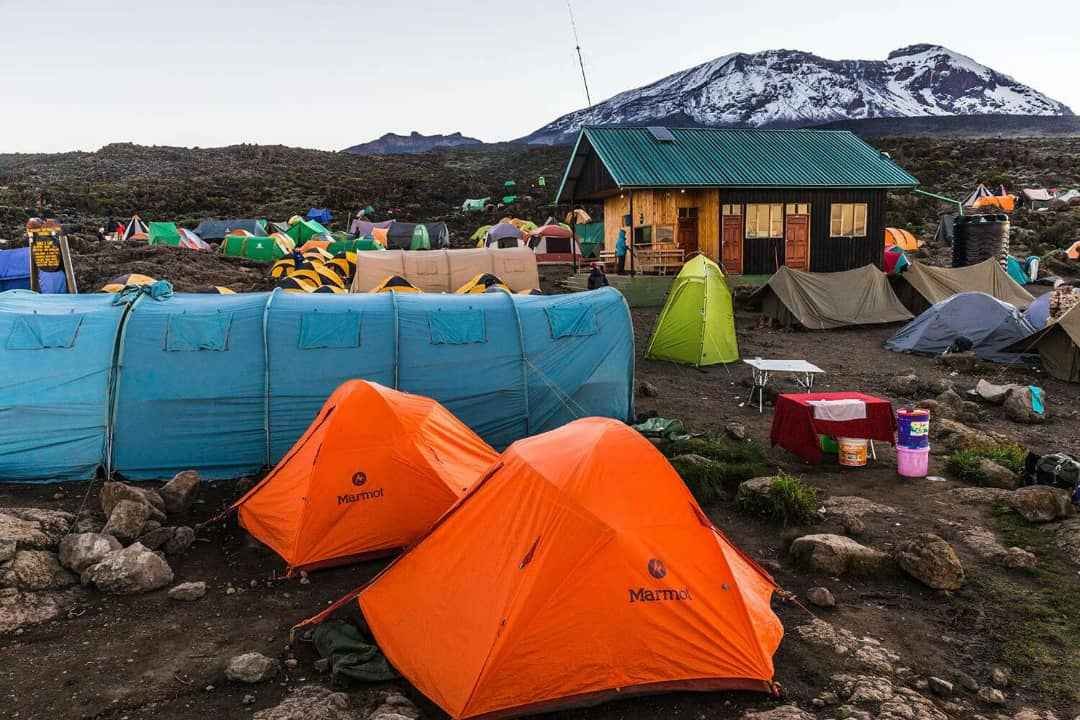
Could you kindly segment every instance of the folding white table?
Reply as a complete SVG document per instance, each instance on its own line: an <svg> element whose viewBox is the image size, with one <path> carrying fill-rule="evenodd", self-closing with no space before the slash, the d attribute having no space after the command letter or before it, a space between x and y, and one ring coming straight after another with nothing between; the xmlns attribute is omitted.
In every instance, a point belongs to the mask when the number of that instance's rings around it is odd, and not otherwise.
<svg viewBox="0 0 1080 720"><path fill-rule="evenodd" d="M776 373L785 373L793 375L796 383L807 391L812 391L815 375L825 373L822 369L804 360L796 360L762 359L763 358L743 359L752 368L753 384L747 402L751 404L755 391L759 395L759 413L763 413L763 404L766 387L771 374Z"/></svg>

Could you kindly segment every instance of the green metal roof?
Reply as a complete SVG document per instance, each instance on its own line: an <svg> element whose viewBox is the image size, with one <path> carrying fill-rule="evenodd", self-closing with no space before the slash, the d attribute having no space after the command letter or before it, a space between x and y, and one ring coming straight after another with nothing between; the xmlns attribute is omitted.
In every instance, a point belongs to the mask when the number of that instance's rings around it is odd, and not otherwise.
<svg viewBox="0 0 1080 720"><path fill-rule="evenodd" d="M574 188L591 148L619 188L680 187L871 188L913 188L919 182L889 158L848 131L804 130L768 130L713 128L669 128L673 141L659 141L647 127L586 127L581 130L557 196L560 200Z"/></svg>

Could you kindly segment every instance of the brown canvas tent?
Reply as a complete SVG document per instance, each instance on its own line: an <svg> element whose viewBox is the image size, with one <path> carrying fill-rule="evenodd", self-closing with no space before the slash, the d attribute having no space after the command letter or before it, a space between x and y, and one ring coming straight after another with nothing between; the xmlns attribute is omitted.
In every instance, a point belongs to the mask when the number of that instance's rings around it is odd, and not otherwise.
<svg viewBox="0 0 1080 720"><path fill-rule="evenodd" d="M401 276L424 292L453 292L479 274L489 273L498 277L515 292L537 288L539 284L536 255L528 248L473 248L469 249L447 249L420 251L391 250L379 251L361 251L357 253L356 271L351 289L354 293L368 292L389 275Z"/></svg>
<svg viewBox="0 0 1080 720"><path fill-rule="evenodd" d="M759 303L763 314L787 326L799 324L809 329L830 329L852 325L889 323L907 321L913 317L896 297L885 275L874 264L853 270L830 273L814 273L795 270L783 265L752 298L752 302Z"/></svg>
<svg viewBox="0 0 1080 720"><path fill-rule="evenodd" d="M997 259L991 258L977 264L960 268L948 268L932 266L914 261L907 270L893 280L895 293L910 312L919 314L931 306L956 294L964 292L982 292L1022 309L1027 307L1034 300L1033 296L1006 273Z"/></svg>
<svg viewBox="0 0 1080 720"><path fill-rule="evenodd" d="M1044 369L1053 377L1069 382L1080 383L1080 304L1067 312L1056 321L1051 321L1041 330L1010 346L1007 350L1018 352L1038 352Z"/></svg>

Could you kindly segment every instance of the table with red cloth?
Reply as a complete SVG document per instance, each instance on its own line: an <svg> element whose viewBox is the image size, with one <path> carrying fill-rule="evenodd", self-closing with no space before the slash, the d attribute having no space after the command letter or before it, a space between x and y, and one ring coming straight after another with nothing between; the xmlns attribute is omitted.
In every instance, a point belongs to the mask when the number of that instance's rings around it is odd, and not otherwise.
<svg viewBox="0 0 1080 720"><path fill-rule="evenodd" d="M823 455L819 444L818 435L837 437L862 438L893 443L896 426L895 415L890 401L858 392L826 392L822 393L781 394L777 397L770 435L771 444L780 446L811 463L820 463ZM837 421L817 419L811 401L818 400L860 400L866 404L866 418Z"/></svg>

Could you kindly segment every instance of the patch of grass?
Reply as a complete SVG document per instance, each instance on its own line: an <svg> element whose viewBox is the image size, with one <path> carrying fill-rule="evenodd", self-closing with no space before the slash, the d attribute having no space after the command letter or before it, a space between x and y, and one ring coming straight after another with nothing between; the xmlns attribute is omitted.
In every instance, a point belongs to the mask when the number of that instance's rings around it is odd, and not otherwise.
<svg viewBox="0 0 1080 720"><path fill-rule="evenodd" d="M752 441L740 442L722 438L702 437L665 442L661 447L662 452L670 458L673 465L700 504L711 505L724 499L743 481L769 472L764 462L764 452L758 444ZM694 462L679 458L686 455L698 455L709 462Z"/></svg>
<svg viewBox="0 0 1080 720"><path fill-rule="evenodd" d="M1027 452L1024 448L1018 445L1005 443L985 445L955 452L948 457L946 463L946 470L962 482L975 485L986 485L988 480L987 476L979 467L979 461L985 458L993 461L1017 473L1024 472L1024 462Z"/></svg>
<svg viewBox="0 0 1080 720"><path fill-rule="evenodd" d="M990 646L998 649L996 661L1013 669L1014 684L1040 692L1057 703L1068 704L1080 702L1080 643L1076 638L1080 624L1080 593L1076 592L1076 569L1054 543L1052 532L1028 523L1004 505L997 505L992 513L992 525L1004 545L1029 548L1039 557L1038 566L1022 573L972 573L969 578L995 621L992 629L997 642Z"/></svg>
<svg viewBox="0 0 1080 720"><path fill-rule="evenodd" d="M736 506L739 511L760 517L784 526L813 523L817 519L818 497L818 489L796 477L782 472L775 477L767 494L741 492L736 499Z"/></svg>

